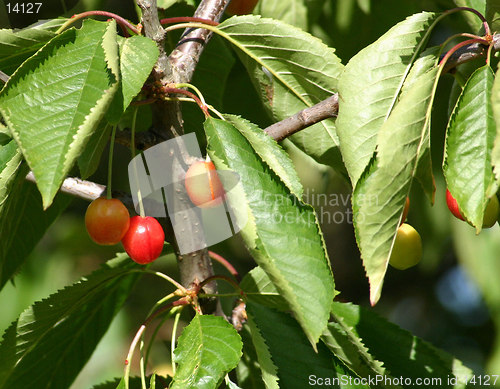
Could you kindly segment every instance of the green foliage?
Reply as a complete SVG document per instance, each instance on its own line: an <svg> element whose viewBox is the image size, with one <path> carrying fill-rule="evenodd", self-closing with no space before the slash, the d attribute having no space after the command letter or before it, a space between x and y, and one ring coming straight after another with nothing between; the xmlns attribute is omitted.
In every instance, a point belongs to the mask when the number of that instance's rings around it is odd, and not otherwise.
<svg viewBox="0 0 500 389"><path fill-rule="evenodd" d="M415 379L422 378L442 378L442 387L451 387L446 384L448 377L456 377L460 383L452 387L459 388L465 388L472 371L462 365L460 361L450 355L380 317L366 309L350 304L334 302L332 306L333 322L329 324L324 340L334 352L342 343L338 342L336 333L343 333L344 341L355 340L349 347L359 347L359 354L345 355L346 361L349 365L358 366L365 370L365 366L380 371L382 366L374 360L358 360L356 359L366 357L366 350L371 355L369 359L375 359L382 362L389 375L406 377ZM343 352L350 350L342 348Z"/></svg>
<svg viewBox="0 0 500 389"><path fill-rule="evenodd" d="M426 42L430 32L430 26L437 16L433 13L424 12L412 16L397 24L375 42L362 50L348 62L339 82L339 116L337 120L337 129L340 140L343 159L354 188L371 160L377 145L377 135L381 127L390 115L396 104L411 67Z"/></svg>
<svg viewBox="0 0 500 389"><path fill-rule="evenodd" d="M95 132L91 135L85 148L80 156L79 156L77 161L80 172L81 178L86 179L92 175L98 168L102 154L110 139L112 127L106 120L102 120L99 124Z"/></svg>
<svg viewBox="0 0 500 389"><path fill-rule="evenodd" d="M95 347L108 328L113 318L125 301L138 275L129 271L137 265L132 264L126 255L122 255L110 261L99 270L78 282L29 307L20 316L5 332L0 347L0 388L39 388L68 387L91 355Z"/></svg>
<svg viewBox="0 0 500 389"><path fill-rule="evenodd" d="M496 126L496 134L495 138L492 152L491 157L491 162L492 164L496 182L496 186L500 184L500 77L498 77L499 72L497 69L497 73L495 76L491 90L491 97L492 111Z"/></svg>
<svg viewBox="0 0 500 389"><path fill-rule="evenodd" d="M275 120L281 120L328 97L337 90L337 82L343 67L333 50L311 35L297 28L277 20L266 19L256 16L244 16L229 18L219 26L220 31L227 36L228 40L241 50L240 55L265 105ZM342 170L338 148L339 142L336 134L334 119L321 122L291 137L292 141L309 155L321 162Z"/></svg>
<svg viewBox="0 0 500 389"><path fill-rule="evenodd" d="M254 339L254 345L257 350L263 373L269 374L270 370L266 367L271 361L271 357L276 370L276 378L280 388L295 389L301 389L310 384L311 377L335 377L339 379L343 377L357 377L335 357L329 351L323 343L319 343L316 352L311 346L300 327L288 314L278 312L255 303L248 303L247 308L251 325L252 337L257 330L262 340ZM365 385L343 385L342 388L369 388ZM269 353L266 364L263 363L265 353Z"/></svg>
<svg viewBox="0 0 500 389"><path fill-rule="evenodd" d="M116 42L116 27L114 22L104 23L87 20L81 30L69 30L53 39L20 67L6 85L0 95L0 110L35 177L42 196L44 208L50 206L59 187L66 176L108 107L118 86L118 48ZM37 84L37 88L30 87Z"/></svg>
<svg viewBox="0 0 500 389"><path fill-rule="evenodd" d="M158 58L159 54L157 46L151 39L141 36L134 36L127 39L121 38L119 41L119 56L121 81L107 116L108 121L113 124L116 124L131 102L134 97L140 92L142 87L149 75Z"/></svg>
<svg viewBox="0 0 500 389"><path fill-rule="evenodd" d="M117 378L113 380L105 382L101 384L92 387L91 389L125 389L125 384L123 378ZM157 375L153 375L148 378L150 379L146 378L146 382L150 382L148 389L155 389L156 387L161 388L165 383L170 382L165 379L161 379ZM142 389L142 381L140 377L130 377L129 382L129 389Z"/></svg>
<svg viewBox="0 0 500 389"><path fill-rule="evenodd" d="M415 175L419 155L422 150L429 127L431 109L439 73L436 64L436 52L431 51L419 59L408 76L399 100L390 115L379 130L377 137L377 152L367 172L360 179L354 191L353 200L353 212L356 216L354 221L357 240L360 248L364 266L370 283L370 302L375 305L381 295L381 290L397 229L400 223L406 198L409 192L413 176ZM387 191L387 185L389 181L396 191Z"/></svg>
<svg viewBox="0 0 500 389"><path fill-rule="evenodd" d="M81 27L55 33L67 19L48 20L21 30L0 30L0 70L11 76L0 92L0 289L13 279L45 232L70 203L70 197L57 193L67 175L98 176L112 126L128 130L137 100L162 97L169 101L138 107L137 128L146 148L173 135L162 127L183 124L186 132L195 131L218 170L237 172L240 182L225 195L242 229L240 238L257 264L240 283L235 293L228 292L219 284L219 291L231 299L223 310L236 300L234 327L222 316L199 314L198 304L204 308L206 297L193 286L180 303L192 302L198 313L186 324L173 353L173 377L160 377L150 362L166 352L143 348L142 339L134 338L142 358L140 377L130 378L128 388L170 388L291 389L315 385L344 388L408 387L407 383L368 383L367 378L443 379L441 387L463 388L473 373L454 357L380 317L370 309L348 303L333 302L336 293L333 273L344 275L341 266L332 268L316 210L307 203L307 175L323 175L324 187L329 187L330 167L350 180L355 234L370 287L370 303L379 301L394 240L414 177L433 204L435 195L436 137L444 138L431 115L442 67L438 65L443 47L426 47L435 25L448 14L440 13L442 2L428 1L433 12L419 12L398 23L377 39L393 16L417 8L397 1L383 3L367 0L270 0L260 1L252 15L232 17L209 29L217 33L203 52L191 82L220 119L204 117L196 105L170 101L177 95L159 96L159 87L183 78L184 67L162 79L152 70L161 54L156 42L144 36L119 37L115 21L84 20ZM0 346L0 388L68 388L92 354L142 272L122 253L115 258L88 276L25 309L4 333ZM447 127L443 171L450 190L479 233L485 206L500 184L500 83L493 73L495 58L479 69L475 62L456 70L453 91L443 90L454 108ZM494 276L498 249L494 235L465 235L465 223L454 232L458 255L481 289L497 329L500 299ZM304 176L296 171L300 164L243 113L251 113L256 124L283 120L338 93L339 111L290 137L301 158L314 158ZM472 6L484 13L495 31L498 26L499 2L484 0L448 0L459 6ZM176 43L180 30L166 34L165 53L176 50L173 66L192 53L193 42ZM162 0L157 3L171 16L194 10L199 0ZM163 303L183 293L179 290L160 300L149 319L137 318L149 330L152 319L169 307ZM95 389L126 389L127 374L97 385ZM500 365L500 341L496 341L488 368L494 374ZM481 26L480 18L469 12L459 13L477 34ZM344 67L335 49L354 54ZM456 20L431 38L440 42ZM186 278L184 263L192 259L185 255L180 261L182 279ZM162 320L152 335L152 341L165 330ZM36 177L36 186L24 178L30 169ZM226 248L243 251L235 238ZM253 83L263 105L247 89ZM240 336L235 328L249 315ZM167 230L167 241L174 242L173 232ZM141 307L149 305L141 291ZM157 269L145 272L164 277ZM82 212L78 203L70 212ZM307 110L299 121L316 111Z"/></svg>
<svg viewBox="0 0 500 389"><path fill-rule="evenodd" d="M241 356L242 345L240 337L234 328L221 317L205 315L196 315L185 329L179 339L174 358L175 362L179 364L171 386L172 389L204 389L217 388L226 374L236 366Z"/></svg>
<svg viewBox="0 0 500 389"><path fill-rule="evenodd" d="M288 303L312 344L316 343L325 327L329 315L325 304L332 300L334 291L334 283L315 214L312 208L290 193L255 152L252 146L232 124L214 119L207 119L205 125L211 157L218 168L229 168L239 174L243 191L240 198L230 203L239 205L239 212L248 212L249 219L241 234L257 262L269 276ZM242 209L241 204L246 204L247 210ZM289 251L295 253L291 257Z"/></svg>
<svg viewBox="0 0 500 389"><path fill-rule="evenodd" d="M491 155L496 132L491 103L491 91L494 80L494 74L489 66L484 66L474 72L467 82L456 104L448 125L446 140L445 158L443 162L443 170L449 191L456 200L463 214L476 228L477 232L481 231L483 220L484 212L490 197L495 195L498 188L492 170Z"/></svg>
<svg viewBox="0 0 500 389"><path fill-rule="evenodd" d="M7 282L19 271L33 249L41 239L48 228L67 207L73 199L69 196L64 194L58 194L50 208L44 211L40 194L35 185L25 180L27 169L23 167L16 172L15 178L10 188L9 195L0 210L0 234L1 238L0 253L0 291Z"/></svg>
<svg viewBox="0 0 500 389"><path fill-rule="evenodd" d="M492 0L486 0L486 8L485 10L487 19L493 32L498 31L500 26L500 5L498 1Z"/></svg>
<svg viewBox="0 0 500 389"><path fill-rule="evenodd" d="M257 126L242 118L232 115L225 115L225 119L234 125L242 134L252 146L255 151L259 156L273 171L282 181L287 187L290 192L298 198L301 198L303 194L303 188L292 162L284 150L272 139L260 130Z"/></svg>
<svg viewBox="0 0 500 389"><path fill-rule="evenodd" d="M0 214L1 216L4 204L8 197L12 185L22 161L22 156L14 140L8 140L6 144L0 146Z"/></svg>
<svg viewBox="0 0 500 389"><path fill-rule="evenodd" d="M4 72L10 75L28 58L38 50L46 43L56 36L55 32L67 19L62 18L45 21L29 26L22 30L0 29L0 69Z"/></svg>

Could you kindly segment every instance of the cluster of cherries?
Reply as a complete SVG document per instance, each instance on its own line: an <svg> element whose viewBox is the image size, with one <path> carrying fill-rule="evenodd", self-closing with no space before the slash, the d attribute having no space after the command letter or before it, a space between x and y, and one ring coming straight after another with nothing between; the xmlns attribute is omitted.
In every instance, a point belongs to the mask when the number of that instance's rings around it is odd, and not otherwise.
<svg viewBox="0 0 500 389"><path fill-rule="evenodd" d="M129 211L119 199L102 197L93 201L89 206L85 215L85 224L89 235L94 242L101 245L114 245L120 242L131 259L140 264L147 264L157 259L162 252L165 238L164 230L160 224L153 216L136 216L130 217ZM213 207L221 203L224 195L224 190L213 163L209 161L197 161L191 165L186 173L185 182L186 191L193 204L201 208L208 208Z"/></svg>

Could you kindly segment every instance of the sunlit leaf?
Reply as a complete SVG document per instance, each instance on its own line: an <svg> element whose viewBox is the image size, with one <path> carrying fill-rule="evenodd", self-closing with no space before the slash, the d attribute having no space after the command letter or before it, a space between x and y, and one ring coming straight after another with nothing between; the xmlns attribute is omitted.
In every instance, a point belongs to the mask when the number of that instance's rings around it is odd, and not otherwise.
<svg viewBox="0 0 500 389"><path fill-rule="evenodd" d="M138 276L137 273L130 273L130 269L138 266L128 259L127 255L122 255L110 261L101 269L45 299L35 303L23 312L15 322L5 331L0 347L0 388L68 388L91 355L98 343L109 327L113 318L127 298Z"/></svg>
<svg viewBox="0 0 500 389"><path fill-rule="evenodd" d="M246 244L256 261L267 274L288 303L312 344L316 343L325 327L328 319L328 305L334 295L334 284L321 232L313 208L294 196L254 150L252 146L232 124L216 119L207 119L205 125L209 146L209 153L218 169L230 169L239 175L242 189L233 200L230 196L230 202L237 205L237 212L248 215L248 220L241 232Z"/></svg>
<svg viewBox="0 0 500 389"><path fill-rule="evenodd" d="M116 25L114 21L106 23L86 20L80 30L71 29L54 38L19 68L6 85L0 95L0 111L34 175L43 199L44 209L50 205L59 187L101 119L110 103L118 85L118 50L116 40Z"/></svg>
<svg viewBox="0 0 500 389"><path fill-rule="evenodd" d="M358 53L350 60L341 76L339 83L339 113L336 123L343 158L354 188L367 167L375 151L377 143L377 135L382 125L388 118L395 106L411 67L426 42L430 32L430 26L437 16L435 13L423 12L411 16L393 27L375 42Z"/></svg>
<svg viewBox="0 0 500 389"><path fill-rule="evenodd" d="M482 227L484 211L491 196L495 195L498 185L495 181L492 169L491 155L496 132L492 109L491 97L494 75L489 66L484 66L473 73L467 82L458 100L449 122L447 131L443 169L449 191L456 200L464 217L473 224L479 233Z"/></svg>
<svg viewBox="0 0 500 389"><path fill-rule="evenodd" d="M431 108L437 84L438 70L436 66L436 52L429 52L429 55L421 57L409 77L410 81L404 89L400 100L380 129L377 139L378 147L376 155L369 168L356 187L353 196L353 212L356 237L370 285L370 300L373 305L379 300L384 279L398 226L399 226L406 198L409 192L412 180L416 172L418 159L424 145L429 125Z"/></svg>
<svg viewBox="0 0 500 389"><path fill-rule="evenodd" d="M184 330L178 341L178 345L175 351L174 361L179 364L170 389L213 389L218 388L225 375L237 365L241 357L242 344L240 336L230 324L221 317L206 315L196 315Z"/></svg>
<svg viewBox="0 0 500 389"><path fill-rule="evenodd" d="M278 121L290 116L327 98L336 92L338 79L343 67L333 49L327 46L323 42L300 29L277 20L247 15L249 16L233 17L223 22L219 27L221 34L240 50L241 58L248 70L254 84L261 95L263 101L274 119ZM302 150L320 162L343 169L338 148L338 140L333 119L328 119L299 132L290 138Z"/></svg>

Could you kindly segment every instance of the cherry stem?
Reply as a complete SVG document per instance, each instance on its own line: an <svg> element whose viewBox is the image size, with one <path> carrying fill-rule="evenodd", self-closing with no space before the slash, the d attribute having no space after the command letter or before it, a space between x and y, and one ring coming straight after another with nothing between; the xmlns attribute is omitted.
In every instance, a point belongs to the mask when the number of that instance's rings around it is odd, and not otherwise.
<svg viewBox="0 0 500 389"><path fill-rule="evenodd" d="M163 87L162 89L164 93L170 93L183 94L190 97L191 98L195 101L203 112L205 116L206 117L210 117L210 115L208 111L208 107L204 104L202 102L195 94L186 90L177 88Z"/></svg>
<svg viewBox="0 0 500 389"><path fill-rule="evenodd" d="M94 10L95 11L89 11L74 15L59 28L56 32L56 34L59 34L72 24L78 20L85 18L89 16L103 16L115 19L122 29L125 36L130 36L127 30L127 28L136 34L140 36L140 31L131 23L122 17L111 12Z"/></svg>
<svg viewBox="0 0 500 389"><path fill-rule="evenodd" d="M175 318L174 317L174 322L172 330L171 349L171 358L172 374L174 377L176 370L176 365L174 361L174 355L176 338L178 323L179 323L180 315L181 311L177 312Z"/></svg>
<svg viewBox="0 0 500 389"><path fill-rule="evenodd" d="M491 55L493 48L493 44L490 44L488 48L486 62L486 63L489 67L491 63Z"/></svg>
<svg viewBox="0 0 500 389"><path fill-rule="evenodd" d="M114 149L114 145L116 133L116 129L117 125L114 125L112 129L110 143L109 151L108 164L108 170L107 191L107 199L111 199L112 197L112 169L113 161Z"/></svg>
<svg viewBox="0 0 500 389"><path fill-rule="evenodd" d="M125 389L129 389L129 378L131 365L133 354L137 345L138 342L141 337L142 334L146 328L146 324L142 324L138 331L137 332L130 346L125 362L125 368L124 377Z"/></svg>
<svg viewBox="0 0 500 389"><path fill-rule="evenodd" d="M163 307L158 309L158 310L147 317L143 324L143 326L147 326L148 325L157 317L161 314L175 307L189 305L190 303L189 299L187 297L183 297Z"/></svg>
<svg viewBox="0 0 500 389"><path fill-rule="evenodd" d="M491 36L491 30L489 25L485 17L478 11L472 8L468 7L457 7L443 12L443 16L449 14L450 14L461 11L466 11L474 13L475 15L479 17L482 22L485 32L486 36Z"/></svg>
<svg viewBox="0 0 500 389"><path fill-rule="evenodd" d="M475 39L470 39L459 43L449 50L441 60L439 63L439 66L444 66L447 61L455 51L456 51L462 47L466 46L473 43L480 43L489 45L490 43L484 39L482 38L473 38Z"/></svg>
<svg viewBox="0 0 500 389"><path fill-rule="evenodd" d="M136 121L137 117L138 107L135 107L133 114L132 120L131 137L131 151L132 161L134 173L134 177L138 186L140 181L139 180L137 168L137 162L135 158L136 153L135 146L135 137ZM140 187L138 187L137 193L137 197L139 205L139 213L141 217L145 217L145 214Z"/></svg>
<svg viewBox="0 0 500 389"><path fill-rule="evenodd" d="M130 346L125 362L125 370L124 374L125 388L128 389L129 387L129 378L132 359L137 344L142 337L144 332L146 328L151 322L155 318L160 314L176 306L187 305L189 302L185 297L173 302L151 314L143 323L140 327L135 336ZM141 362L141 374L143 374L142 370L143 366Z"/></svg>
<svg viewBox="0 0 500 389"><path fill-rule="evenodd" d="M136 270L131 270L133 271L137 271L143 273L152 274L164 279L169 282L173 285L178 289L179 289L183 296L188 294L188 290L175 280L169 276L161 272L157 271L149 270L138 269Z"/></svg>
<svg viewBox="0 0 500 389"><path fill-rule="evenodd" d="M170 316L171 315L166 315L156 327L152 335L150 340L146 351L146 355L144 359L144 363L147 365L149 358L150 353L154 340L156 337L159 330L163 324ZM148 314L148 316L150 315L163 304L167 301L176 296L175 292L164 297L155 303L154 307L152 308ZM168 312L172 314L172 311ZM143 335L143 341L144 339L144 333Z"/></svg>
<svg viewBox="0 0 500 389"><path fill-rule="evenodd" d="M206 106L207 105L202 93L201 92L197 87L189 83L176 83L178 84L167 85L168 87L179 88L190 88L196 93L203 105L204 106Z"/></svg>
<svg viewBox="0 0 500 389"><path fill-rule="evenodd" d="M185 23L194 22L206 24L214 26L218 26L219 24L218 22L208 19L201 18L195 17L172 17L170 18L165 18L160 20L160 24L170 24Z"/></svg>
<svg viewBox="0 0 500 389"><path fill-rule="evenodd" d="M238 272L230 262L220 255L214 252L209 250L208 253L210 257L211 258L219 263L225 267L235 278L239 283L241 279L241 278Z"/></svg>
<svg viewBox="0 0 500 389"><path fill-rule="evenodd" d="M221 280L225 281L231 285L237 290L239 291L241 296L245 295L244 294L243 290L241 288L235 281L228 277L223 275L215 275L207 278L198 285L199 290L200 290L207 284L213 281L217 280Z"/></svg>

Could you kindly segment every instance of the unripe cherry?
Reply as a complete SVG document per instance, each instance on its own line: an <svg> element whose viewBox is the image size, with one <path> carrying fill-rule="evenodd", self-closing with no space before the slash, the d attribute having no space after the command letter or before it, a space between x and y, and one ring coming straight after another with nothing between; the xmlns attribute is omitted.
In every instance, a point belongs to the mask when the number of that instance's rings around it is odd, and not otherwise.
<svg viewBox="0 0 500 389"><path fill-rule="evenodd" d="M414 266L419 263L422 257L422 242L419 234L411 225L404 223L398 228L392 252L390 257L389 264L395 268L400 270L404 270Z"/></svg>

